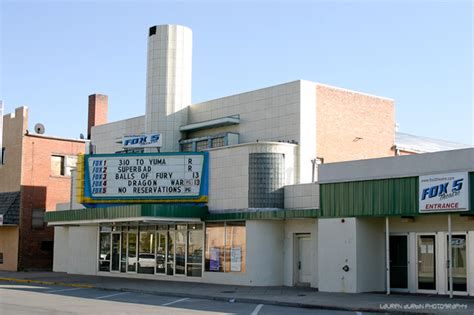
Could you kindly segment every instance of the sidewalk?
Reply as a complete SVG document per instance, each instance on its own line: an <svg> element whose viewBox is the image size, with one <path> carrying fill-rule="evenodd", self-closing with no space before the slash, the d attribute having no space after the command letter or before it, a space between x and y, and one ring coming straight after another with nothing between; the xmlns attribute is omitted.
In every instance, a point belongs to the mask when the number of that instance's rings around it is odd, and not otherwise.
<svg viewBox="0 0 474 315"><path fill-rule="evenodd" d="M319 292L315 289L299 287L260 287L225 285L142 279L134 279L118 277L71 275L65 273L45 272L0 272L0 281L24 282L54 285L60 285L108 290L126 291L150 294L228 301L233 299L237 302L242 302L272 305L364 312L400 312L406 314L424 314L441 313L474 314L474 299L470 297L456 297L450 300L447 296L395 294L388 296L384 294L369 293L353 294Z"/></svg>

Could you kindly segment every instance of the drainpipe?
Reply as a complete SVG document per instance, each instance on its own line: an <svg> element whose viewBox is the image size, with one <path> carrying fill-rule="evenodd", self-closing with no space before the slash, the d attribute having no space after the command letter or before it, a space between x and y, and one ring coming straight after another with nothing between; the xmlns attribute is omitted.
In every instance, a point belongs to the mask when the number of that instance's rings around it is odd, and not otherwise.
<svg viewBox="0 0 474 315"><path fill-rule="evenodd" d="M388 215L385 219L386 241L386 294L389 295L390 295L390 257L389 238L389 218Z"/></svg>

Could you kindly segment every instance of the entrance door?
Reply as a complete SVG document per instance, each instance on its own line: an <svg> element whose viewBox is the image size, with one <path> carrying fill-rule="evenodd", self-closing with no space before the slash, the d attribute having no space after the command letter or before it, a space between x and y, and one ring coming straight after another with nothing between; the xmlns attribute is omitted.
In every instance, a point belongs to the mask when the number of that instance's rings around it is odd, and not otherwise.
<svg viewBox="0 0 474 315"><path fill-rule="evenodd" d="M130 233L129 231L128 236L128 247L127 268L127 272L131 272L136 273L137 271L137 234L135 233Z"/></svg>
<svg viewBox="0 0 474 315"><path fill-rule="evenodd" d="M111 266L111 271L117 271L118 273L120 266L120 256L121 238L121 234L120 232L118 233L112 233L112 245Z"/></svg>
<svg viewBox="0 0 474 315"><path fill-rule="evenodd" d="M407 248L408 240L407 235L391 235L390 238L389 248L390 250L390 287L396 289L408 289L408 246Z"/></svg>
<svg viewBox="0 0 474 315"><path fill-rule="evenodd" d="M453 291L463 292L467 292L467 266L466 235L452 235L452 256L453 264L452 262L453 270L452 268L453 282ZM447 269L448 285L448 290L450 281L449 276L449 269ZM449 244L449 236L447 236L447 244ZM449 252L449 247L447 245L447 256Z"/></svg>
<svg viewBox="0 0 474 315"><path fill-rule="evenodd" d="M418 290L429 290L433 291L436 290L436 254L435 239L435 235L418 235Z"/></svg>
<svg viewBox="0 0 474 315"><path fill-rule="evenodd" d="M309 284L311 281L311 240L310 236L299 236L297 239L298 244L297 265L297 272L298 276L297 279L298 284Z"/></svg>

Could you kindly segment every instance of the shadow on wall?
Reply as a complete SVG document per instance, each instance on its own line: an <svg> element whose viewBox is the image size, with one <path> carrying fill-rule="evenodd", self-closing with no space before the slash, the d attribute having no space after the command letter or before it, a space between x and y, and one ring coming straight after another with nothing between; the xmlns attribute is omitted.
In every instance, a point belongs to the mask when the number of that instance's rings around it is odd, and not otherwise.
<svg viewBox="0 0 474 315"><path fill-rule="evenodd" d="M44 218L44 214L46 207L47 187L43 186L21 186L20 223L19 261L18 266L18 270L52 270L53 254L54 229L45 225Z"/></svg>

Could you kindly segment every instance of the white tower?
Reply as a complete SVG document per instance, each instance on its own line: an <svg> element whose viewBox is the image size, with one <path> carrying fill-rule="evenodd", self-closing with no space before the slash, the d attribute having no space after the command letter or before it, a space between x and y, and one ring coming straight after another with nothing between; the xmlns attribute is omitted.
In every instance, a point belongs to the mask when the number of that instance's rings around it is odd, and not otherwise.
<svg viewBox="0 0 474 315"><path fill-rule="evenodd" d="M179 151L179 140L182 136L178 128L187 123L187 108L191 103L192 46L192 32L189 28L178 25L162 25L149 28L147 59L147 72L145 133L155 132L162 133L162 152Z"/></svg>

